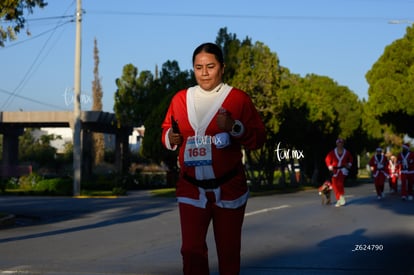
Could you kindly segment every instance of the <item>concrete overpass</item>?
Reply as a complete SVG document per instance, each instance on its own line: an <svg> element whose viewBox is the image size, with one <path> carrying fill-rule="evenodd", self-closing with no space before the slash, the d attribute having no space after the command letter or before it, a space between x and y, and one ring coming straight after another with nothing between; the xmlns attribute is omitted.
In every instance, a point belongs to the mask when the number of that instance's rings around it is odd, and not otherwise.
<svg viewBox="0 0 414 275"><path fill-rule="evenodd" d="M31 112L0 112L0 132L3 136L3 144L1 177L9 176L14 173L13 168L18 166L18 139L19 135L23 134L25 128L58 127L69 127L73 129L74 123L74 117L73 112L65 111L54 111L50 112L42 111L35 111ZM86 168L91 167L92 163L90 134L93 132L107 133L115 135L115 160L118 171L123 171L129 168L129 150L128 137L132 132L132 127L119 127L114 113L103 112L99 111L83 111L81 114L81 140L82 162L82 168Z"/></svg>

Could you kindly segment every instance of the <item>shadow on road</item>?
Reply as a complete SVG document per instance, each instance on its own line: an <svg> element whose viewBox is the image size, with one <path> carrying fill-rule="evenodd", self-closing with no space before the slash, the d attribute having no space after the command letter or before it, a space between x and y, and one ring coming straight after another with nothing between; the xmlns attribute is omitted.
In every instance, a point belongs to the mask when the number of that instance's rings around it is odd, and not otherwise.
<svg viewBox="0 0 414 275"><path fill-rule="evenodd" d="M34 227L42 225L68 221L85 219L83 224L71 227L67 227L62 229L7 238L0 238L0 243L15 241L62 234L79 231L109 226L116 224L127 223L152 218L166 212L172 211L176 206L175 199L157 198L147 195L133 196L112 199L92 198L84 199L80 199L68 197L5 197L0 198L0 212L12 213L17 217L14 225L1 230L12 230L17 227Z"/></svg>
<svg viewBox="0 0 414 275"><path fill-rule="evenodd" d="M268 255L260 259L245 259L241 275L290 274L381 274L414 274L414 262L412 258L414 254L414 237L406 234L397 232L390 234L372 237L367 236L365 228L360 228L346 235L340 235L321 241L314 247L312 247L276 253L272 255Z"/></svg>
<svg viewBox="0 0 414 275"><path fill-rule="evenodd" d="M414 214L414 201L403 201L398 194L387 194L384 199L378 200L374 192L372 195L368 196L355 197L347 200L347 206L358 205L374 205L381 209L388 210L396 214L402 215L413 216Z"/></svg>
<svg viewBox="0 0 414 275"><path fill-rule="evenodd" d="M26 235L22 236L0 239L0 243L15 241L24 240L49 236L70 233L85 230L95 229L97 228L109 226L116 224L131 222L137 221L139 220L151 218L159 215L165 212L168 212L169 210L146 214L140 214L128 215L123 217L117 218L113 218L92 224L62 229L39 233L31 234Z"/></svg>

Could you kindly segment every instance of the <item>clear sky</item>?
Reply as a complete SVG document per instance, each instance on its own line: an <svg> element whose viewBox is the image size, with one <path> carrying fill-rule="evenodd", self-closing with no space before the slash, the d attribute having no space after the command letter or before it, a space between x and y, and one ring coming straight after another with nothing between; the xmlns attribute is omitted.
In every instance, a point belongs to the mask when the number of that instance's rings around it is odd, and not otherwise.
<svg viewBox="0 0 414 275"><path fill-rule="evenodd" d="M280 64L296 74L305 75L311 73L330 77L340 85L348 86L360 98L368 98L365 74L383 53L385 47L405 35L406 29L414 20L414 0L217 0L203 1L181 0L154 0L150 1L132 0L83 0L81 89L82 95L81 110L90 110L94 63L93 56L93 40L97 39L100 59L99 72L104 95L103 101L104 111L112 112L114 94L116 90L115 79L121 76L123 67L131 62L139 71L148 70L154 71L157 64L160 68L167 60L177 60L182 71L190 69L193 49L201 43L209 41L214 42L220 28L225 27L240 39L250 37L253 42L260 41L269 47L280 58ZM35 9L35 13L27 17L27 26L31 36L21 32L17 41L8 43L5 48L0 48L1 71L0 78L0 111L73 110L75 34L76 26L74 19L77 0L46 0L49 4L45 9ZM390 24L390 20L399 20L400 24Z"/></svg>

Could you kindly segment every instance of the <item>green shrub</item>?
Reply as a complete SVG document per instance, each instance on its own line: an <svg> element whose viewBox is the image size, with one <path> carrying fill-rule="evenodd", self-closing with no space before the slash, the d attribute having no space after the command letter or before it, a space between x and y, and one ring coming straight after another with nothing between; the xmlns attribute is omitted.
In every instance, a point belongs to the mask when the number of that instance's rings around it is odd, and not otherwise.
<svg viewBox="0 0 414 275"><path fill-rule="evenodd" d="M39 192L41 192L45 194L58 195L71 195L73 190L72 189L73 185L71 179L54 178L52 179L45 179L40 181L34 186L33 190Z"/></svg>
<svg viewBox="0 0 414 275"><path fill-rule="evenodd" d="M41 176L35 173L31 173L31 174L21 176L18 181L19 188L25 190L32 190L34 187L42 178Z"/></svg>
<svg viewBox="0 0 414 275"><path fill-rule="evenodd" d="M6 189L7 183L7 181L3 179L0 179L0 192L4 193Z"/></svg>
<svg viewBox="0 0 414 275"><path fill-rule="evenodd" d="M112 194L116 196L121 196L126 195L127 191L127 190L121 187L114 187L112 191Z"/></svg>
<svg viewBox="0 0 414 275"><path fill-rule="evenodd" d="M19 187L19 179L14 177L11 178L3 180L3 184L5 185L5 189L18 189Z"/></svg>

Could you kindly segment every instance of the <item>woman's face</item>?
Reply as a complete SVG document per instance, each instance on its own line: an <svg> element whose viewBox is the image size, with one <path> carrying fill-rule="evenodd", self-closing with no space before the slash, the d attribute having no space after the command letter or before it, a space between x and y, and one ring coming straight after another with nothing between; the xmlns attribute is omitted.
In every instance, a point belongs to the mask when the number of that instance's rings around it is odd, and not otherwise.
<svg viewBox="0 0 414 275"><path fill-rule="evenodd" d="M198 84L203 90L210 91L214 89L218 85L222 82L222 76L224 72L224 68L217 60L214 54L203 52L201 52L195 56L194 63L193 67L196 80Z"/></svg>
<svg viewBox="0 0 414 275"><path fill-rule="evenodd" d="M344 148L344 143L341 141L340 141L336 143L337 147L337 148L342 149Z"/></svg>

